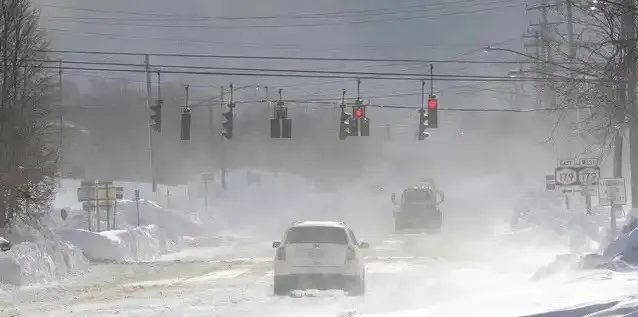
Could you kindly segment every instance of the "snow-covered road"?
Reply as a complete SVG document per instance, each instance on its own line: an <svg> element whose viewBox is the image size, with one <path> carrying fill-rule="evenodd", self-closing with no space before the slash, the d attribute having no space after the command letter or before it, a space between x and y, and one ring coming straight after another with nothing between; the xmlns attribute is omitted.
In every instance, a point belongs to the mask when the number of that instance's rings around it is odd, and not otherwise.
<svg viewBox="0 0 638 317"><path fill-rule="evenodd" d="M23 316L240 316L387 316L521 316L576 305L609 301L638 293L638 276L634 273L615 273L608 271L563 273L540 281L530 282L529 278L542 263L547 263L546 254L523 249L507 254L502 249L500 257L473 257L449 259L442 256L409 255L408 248L416 249L414 240L406 242L404 237L376 241L376 248L371 249L367 261L367 281L368 291L365 297L355 298L346 297L340 292L314 292L294 293L289 297L276 297L272 295L272 249L268 248L270 243L238 243L222 246L197 248L165 256L154 262L131 264L96 264L84 275L72 277L62 283L50 285L25 287L18 291L8 291L0 295L1 306L17 308Z"/></svg>

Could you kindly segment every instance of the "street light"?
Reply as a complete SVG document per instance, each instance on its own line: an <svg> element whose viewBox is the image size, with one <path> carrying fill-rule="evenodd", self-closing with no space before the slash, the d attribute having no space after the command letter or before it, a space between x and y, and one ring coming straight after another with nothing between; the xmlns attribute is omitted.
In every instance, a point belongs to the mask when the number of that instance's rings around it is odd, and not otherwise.
<svg viewBox="0 0 638 317"><path fill-rule="evenodd" d="M488 53L492 51L501 51L508 52L522 56L536 60L542 61L545 62L545 61L539 59L534 56L524 53L510 49L504 48L493 47L488 45L489 46L484 47L484 53Z"/></svg>

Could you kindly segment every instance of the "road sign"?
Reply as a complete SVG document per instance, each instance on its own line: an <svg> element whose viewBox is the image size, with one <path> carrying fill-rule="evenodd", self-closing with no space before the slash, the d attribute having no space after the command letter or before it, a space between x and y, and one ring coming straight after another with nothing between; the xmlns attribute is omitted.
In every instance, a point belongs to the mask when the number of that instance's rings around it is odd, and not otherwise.
<svg viewBox="0 0 638 317"><path fill-rule="evenodd" d="M94 201L87 201L82 203L83 209L85 211L90 212L95 210L96 206L96 202ZM99 201L99 207L102 208L113 207L114 205L114 201Z"/></svg>
<svg viewBox="0 0 638 317"><path fill-rule="evenodd" d="M546 189L549 190L555 190L556 188L556 182L555 175L547 175L545 176L546 184Z"/></svg>
<svg viewBox="0 0 638 317"><path fill-rule="evenodd" d="M97 200L110 200L123 199L123 187L118 187L108 186L105 184L103 185L98 185L98 187L92 186L86 186L78 188L77 191L78 201L81 202Z"/></svg>
<svg viewBox="0 0 638 317"><path fill-rule="evenodd" d="M599 189L598 191L598 185L582 185L584 186L580 186L580 191L582 195L587 196L598 196Z"/></svg>
<svg viewBox="0 0 638 317"><path fill-rule="evenodd" d="M207 181L209 182L214 181L215 177L215 174L211 172L207 172L202 174L202 179L203 181Z"/></svg>
<svg viewBox="0 0 638 317"><path fill-rule="evenodd" d="M557 166L560 167L596 167L600 165L599 159L595 158L582 158L580 159L559 159L558 162Z"/></svg>
<svg viewBox="0 0 638 317"><path fill-rule="evenodd" d="M580 187L578 188L574 188L573 191L581 192L584 195L589 196L593 196L597 195L598 190L597 186L600 179L600 174L599 159L595 158L582 158L580 159L559 159L557 166L555 169L555 183L557 187L565 188L566 187Z"/></svg>
<svg viewBox="0 0 638 317"><path fill-rule="evenodd" d="M555 169L555 179L556 185L561 186L577 185L579 181L578 177L578 173L576 169L572 168L563 167L559 167Z"/></svg>
<svg viewBox="0 0 638 317"><path fill-rule="evenodd" d="M560 167L574 167L575 165L575 160L573 159L559 159L558 162L557 166Z"/></svg>
<svg viewBox="0 0 638 317"><path fill-rule="evenodd" d="M625 182L624 178L612 178L608 179L600 179L599 186L599 204L603 206L619 205L623 205L627 202Z"/></svg>
<svg viewBox="0 0 638 317"><path fill-rule="evenodd" d="M82 188L78 188L77 192L78 196L78 201L83 202L87 201L100 200L117 200L117 193L115 188L100 188L90 187L84 187Z"/></svg>
<svg viewBox="0 0 638 317"><path fill-rule="evenodd" d="M116 199L120 199L119 200L123 199L123 187L115 187L116 191L115 189L116 195Z"/></svg>
<svg viewBox="0 0 638 317"><path fill-rule="evenodd" d="M600 169L595 167L586 167L584 168L583 168L578 171L579 181L582 185L591 185L596 184L599 182L600 176Z"/></svg>
<svg viewBox="0 0 638 317"><path fill-rule="evenodd" d="M595 158L583 158L575 160L576 166L583 167L598 167L600 164L599 159Z"/></svg>

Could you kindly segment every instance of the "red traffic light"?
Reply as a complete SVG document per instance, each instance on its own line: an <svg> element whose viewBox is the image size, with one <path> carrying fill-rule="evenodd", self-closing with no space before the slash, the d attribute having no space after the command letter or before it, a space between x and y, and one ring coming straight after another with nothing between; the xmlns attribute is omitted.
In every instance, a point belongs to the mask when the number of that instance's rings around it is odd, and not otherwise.
<svg viewBox="0 0 638 317"><path fill-rule="evenodd" d="M362 118L364 116L364 112L362 108L358 108L356 109L355 109L354 113L354 117L357 118Z"/></svg>
<svg viewBox="0 0 638 317"><path fill-rule="evenodd" d="M428 109L437 109L438 105L438 100L436 99L429 99L428 102Z"/></svg>

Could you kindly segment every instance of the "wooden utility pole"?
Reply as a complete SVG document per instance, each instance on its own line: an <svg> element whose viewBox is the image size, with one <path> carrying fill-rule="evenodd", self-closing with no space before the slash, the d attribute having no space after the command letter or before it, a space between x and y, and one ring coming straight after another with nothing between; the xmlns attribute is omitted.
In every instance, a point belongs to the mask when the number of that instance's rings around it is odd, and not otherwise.
<svg viewBox="0 0 638 317"><path fill-rule="evenodd" d="M637 84L636 69L636 50L635 45L636 41L635 20L636 17L634 0L623 0L622 23L623 45L625 49L624 66L621 68L625 70L625 76L623 76L626 81L626 97L625 110L628 115L629 141L629 152L631 180L631 205L632 203L631 217L638 217L638 121L637 117L638 111L636 108L636 88Z"/></svg>

